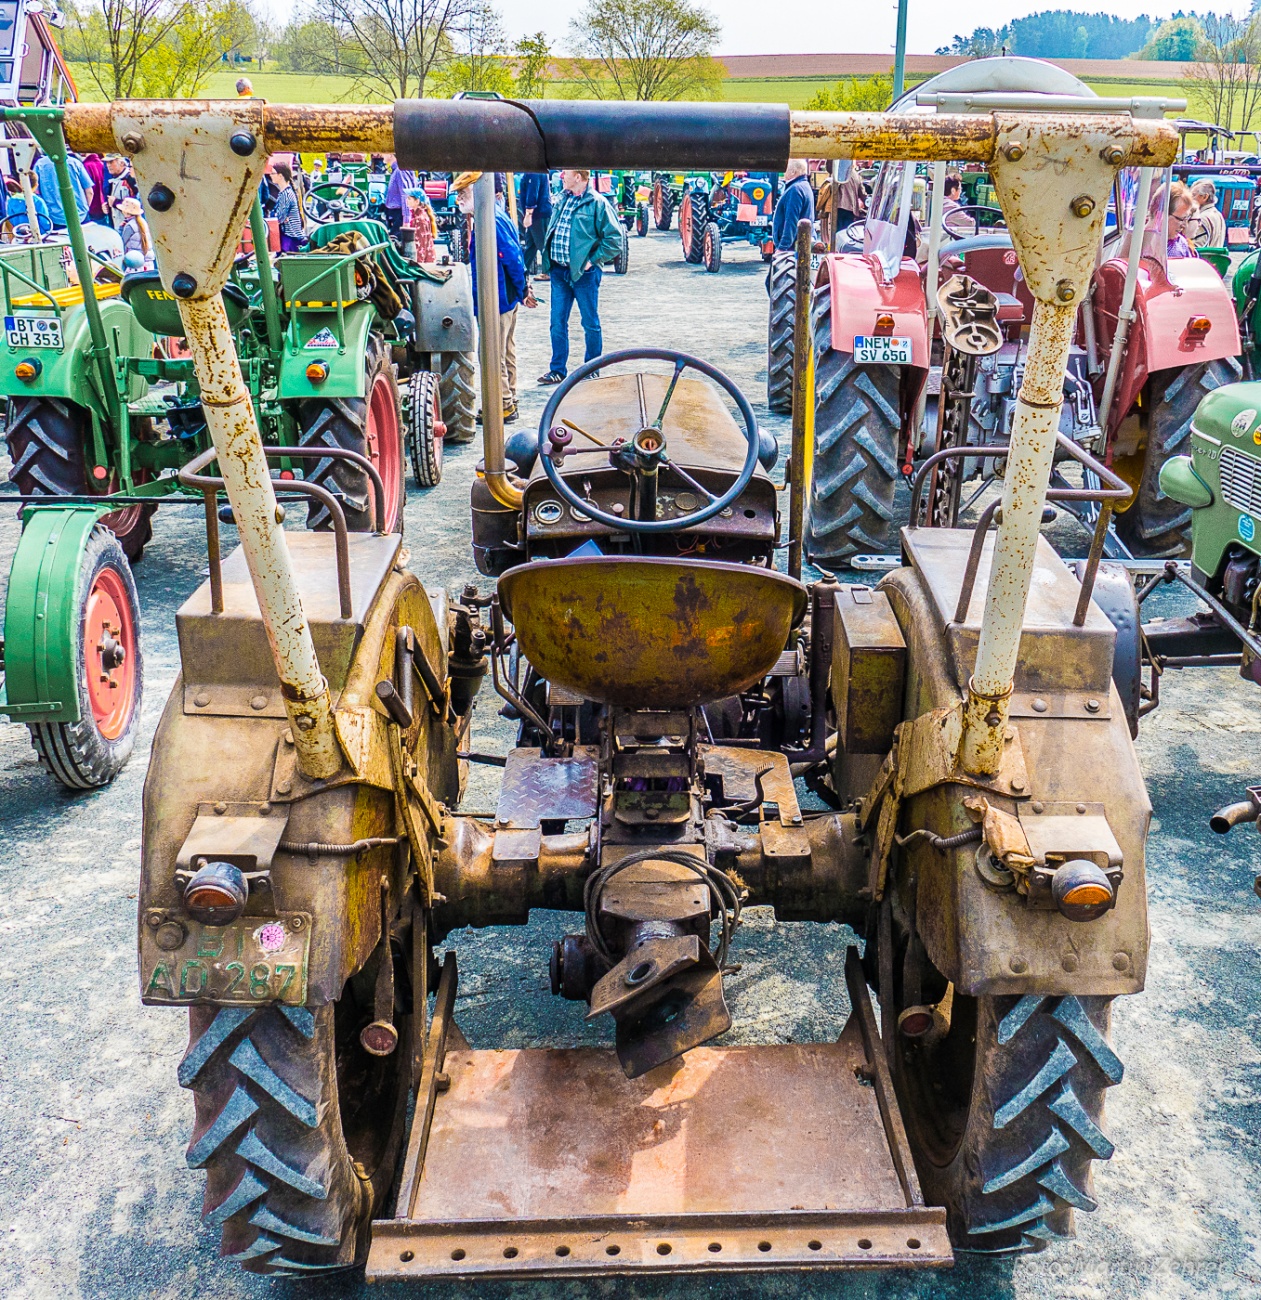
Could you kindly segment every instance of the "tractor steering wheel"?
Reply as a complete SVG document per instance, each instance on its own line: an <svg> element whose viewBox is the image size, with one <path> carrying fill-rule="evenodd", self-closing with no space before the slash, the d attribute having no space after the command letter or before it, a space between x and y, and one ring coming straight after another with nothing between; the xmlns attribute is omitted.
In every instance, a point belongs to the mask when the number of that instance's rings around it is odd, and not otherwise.
<svg viewBox="0 0 1261 1300"><path fill-rule="evenodd" d="M1005 218L1000 208L984 205L963 205L943 215L942 232L948 239L960 239L997 229L1006 229ZM987 224L982 223L982 216L992 216L998 219Z"/></svg>
<svg viewBox="0 0 1261 1300"><path fill-rule="evenodd" d="M356 220L365 216L370 204L369 196L359 187L349 183L335 182L323 182L312 186L303 199L303 210L310 219L317 224L329 224L346 219ZM313 203L321 204L325 211L321 214L314 209ZM325 197L320 191L335 191L331 197Z"/></svg>
<svg viewBox="0 0 1261 1300"><path fill-rule="evenodd" d="M673 349L635 348L602 355L576 369L556 388L541 417L538 439L538 453L548 479L564 501L582 514L621 532L648 534L673 532L705 522L730 506L746 489L758 465L759 429L750 404L731 379L709 363ZM641 429L631 441L608 447L609 463L632 474L621 458L647 457L654 464L684 473L669 461L662 428L667 410L682 372L690 367L711 379L732 398L743 420L748 450L738 477L727 491L717 498L685 474L689 484L710 498L709 503L685 515L659 520L639 520L602 511L576 493L561 476L548 445L554 419L565 397L588 375L614 364L637 360L661 360L673 362L675 369L655 421ZM562 427L558 447L565 447L573 436Z"/></svg>

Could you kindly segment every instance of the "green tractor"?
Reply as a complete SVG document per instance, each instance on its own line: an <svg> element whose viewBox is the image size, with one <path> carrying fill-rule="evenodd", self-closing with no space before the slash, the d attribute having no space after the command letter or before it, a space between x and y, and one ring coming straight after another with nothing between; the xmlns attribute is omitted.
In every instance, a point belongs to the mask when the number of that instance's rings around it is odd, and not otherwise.
<svg viewBox="0 0 1261 1300"><path fill-rule="evenodd" d="M175 479L179 469L209 447L198 382L184 350L177 301L155 271L130 274L91 252L77 216L59 119L39 109L6 111L7 118L24 122L54 163L69 225L66 241L11 246L0 257L7 351L0 365L0 395L8 399L6 435L25 526L12 561L4 620L4 678L0 713L28 726L40 763L68 788L85 790L108 784L135 748L143 683L139 606L130 567L145 550L158 502L198 503ZM303 479L335 497L352 532L374 529L369 470L357 460L312 452L346 450L370 463L384 484L383 525L390 531L401 527L408 449L418 486L432 486L440 476L444 441L472 437L472 311L467 269L422 267L398 257L379 223L347 219L317 227L312 251L269 258L265 223L256 201L249 217L255 254L238 258L222 296L258 422L269 445L294 448L275 468L282 480ZM324 531L333 525L326 498L308 499L306 526ZM156 186L148 194L150 209L160 212L167 196Z"/></svg>

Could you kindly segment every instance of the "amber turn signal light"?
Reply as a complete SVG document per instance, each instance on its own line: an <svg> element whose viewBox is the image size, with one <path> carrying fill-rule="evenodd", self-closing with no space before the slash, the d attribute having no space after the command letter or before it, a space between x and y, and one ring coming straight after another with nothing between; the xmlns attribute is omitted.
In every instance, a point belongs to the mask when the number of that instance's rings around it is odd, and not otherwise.
<svg viewBox="0 0 1261 1300"><path fill-rule="evenodd" d="M1071 920L1086 921L1095 919L1110 908L1114 899L1114 889L1106 873L1094 863L1084 860L1070 860L1057 869L1051 883L1051 892L1061 914Z"/></svg>
<svg viewBox="0 0 1261 1300"><path fill-rule="evenodd" d="M876 336L882 336L887 337L892 336L895 324L893 315L886 313L881 313L877 318L873 333Z"/></svg>
<svg viewBox="0 0 1261 1300"><path fill-rule="evenodd" d="M1202 315L1189 317L1186 328L1187 334L1193 338L1202 339L1207 336L1211 329L1212 323L1209 317Z"/></svg>
<svg viewBox="0 0 1261 1300"><path fill-rule="evenodd" d="M321 384L327 379L329 372L328 364L323 361L310 362L306 368L306 376L312 384Z"/></svg>
<svg viewBox="0 0 1261 1300"><path fill-rule="evenodd" d="M37 378L42 372L42 364L37 358L27 358L16 364L14 372L17 378L25 382L30 382Z"/></svg>
<svg viewBox="0 0 1261 1300"><path fill-rule="evenodd" d="M213 861L203 864L189 881L184 892L185 907L192 918L204 924L218 926L227 925L242 914L249 894L248 884L239 868L227 862Z"/></svg>

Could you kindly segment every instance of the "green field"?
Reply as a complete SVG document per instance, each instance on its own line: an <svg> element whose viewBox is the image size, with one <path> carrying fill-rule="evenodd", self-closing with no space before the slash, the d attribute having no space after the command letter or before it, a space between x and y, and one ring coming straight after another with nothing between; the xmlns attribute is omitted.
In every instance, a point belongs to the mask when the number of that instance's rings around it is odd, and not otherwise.
<svg viewBox="0 0 1261 1300"><path fill-rule="evenodd" d="M244 68L238 71L227 70L213 74L203 94L212 98L229 98L235 95L234 84L239 75L249 76L257 95L275 102L292 103L383 102L387 97L358 89L350 77L309 75L269 71L257 72ZM813 94L834 84L835 78L787 77L729 79L722 82L722 96L725 100L747 102L787 102L791 108L802 108ZM1115 81L1101 77L1088 82L1097 93L1106 96L1161 96L1169 98L1187 98L1187 87L1179 81ZM83 67L73 67L82 99L101 99ZM578 94L576 83L556 82L551 87L552 93L560 96Z"/></svg>

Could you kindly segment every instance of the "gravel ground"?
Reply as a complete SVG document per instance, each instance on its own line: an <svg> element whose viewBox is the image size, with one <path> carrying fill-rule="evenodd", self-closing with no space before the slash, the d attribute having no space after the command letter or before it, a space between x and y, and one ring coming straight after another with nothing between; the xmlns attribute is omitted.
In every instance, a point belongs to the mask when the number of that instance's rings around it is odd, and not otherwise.
<svg viewBox="0 0 1261 1300"><path fill-rule="evenodd" d="M17 1297L355 1296L365 1291L357 1276L306 1286L245 1276L216 1257L217 1237L198 1222L203 1178L183 1163L193 1101L174 1081L187 1033L182 1013L140 1007L135 966L135 902L139 865L141 791L151 734L178 666L172 614L204 574L204 539L194 510L160 511L153 542L136 574L142 600L147 691L141 740L130 766L107 791L72 798L39 771L23 728L0 723L0 1294ZM1261 1128L1260 905L1251 890L1256 840L1246 829L1221 839L1208 832L1207 817L1261 771L1261 719L1256 692L1227 669L1170 674L1138 744L1155 811L1148 861L1152 943L1147 993L1115 1004L1115 1040L1127 1077L1110 1095L1109 1127L1118 1153L1097 1170L1098 1213L1079 1217L1079 1238L1018 1262L962 1261L949 1274L826 1274L414 1288L423 1296L636 1297L670 1300L707 1296L1078 1298L1253 1296L1261 1294ZM759 404L764 400L765 269L752 249L729 246L718 278L682 263L676 234L632 240L631 273L604 279L605 346L667 345L698 353L726 369ZM838 927L778 924L764 912L740 936L744 970L732 987L733 1042L797 1041L838 1034L847 1011L838 961L850 936ZM464 976L457 1016L475 1047L571 1043L581 1031L580 1011L546 992L545 947L569 918L550 916L522 928L455 937ZM468 551L468 488L479 452L471 446L451 450L443 484L409 499L406 528L414 567L426 581L457 589L474 572ZM546 306L519 323L523 422L537 421L544 399L532 382L548 365ZM512 742L488 695L478 709L477 748L504 748ZM466 807L493 807L496 770L479 769ZM18 534L12 509L0 510L0 572L5 572ZM1054 530L1068 553L1083 554L1081 533L1070 524ZM765 417L783 442L787 420ZM1164 596L1163 613L1188 607Z"/></svg>

